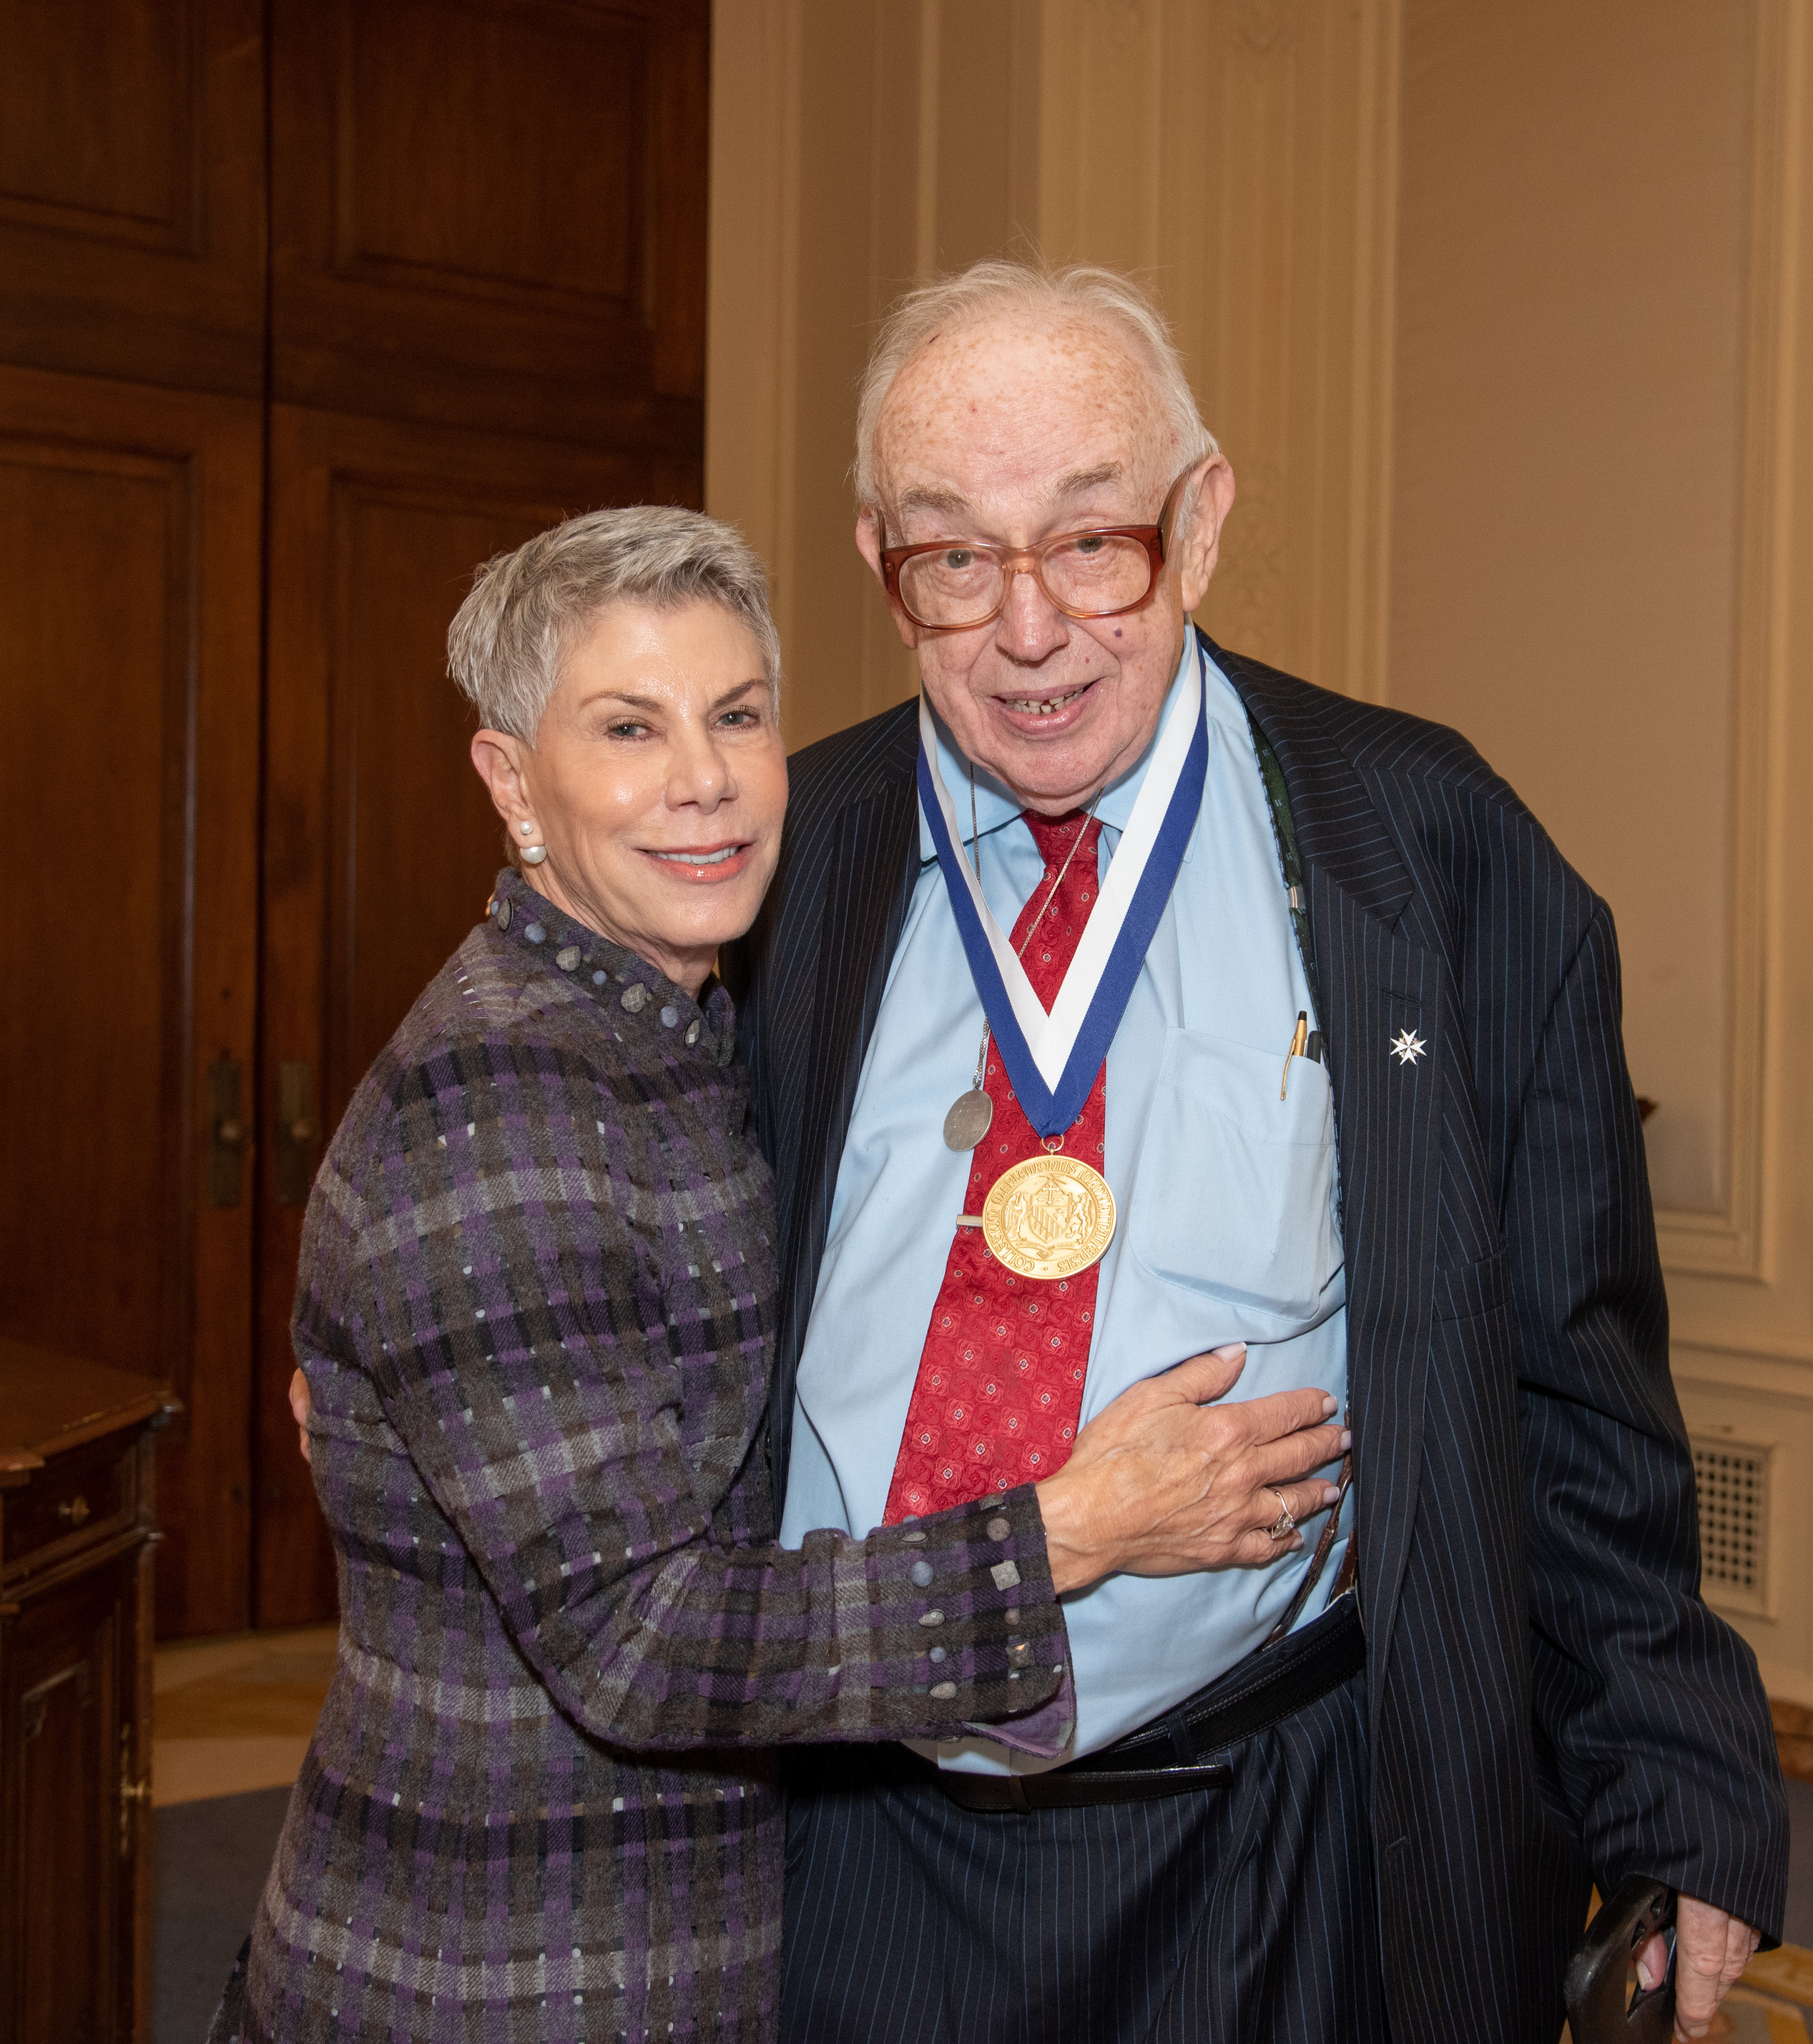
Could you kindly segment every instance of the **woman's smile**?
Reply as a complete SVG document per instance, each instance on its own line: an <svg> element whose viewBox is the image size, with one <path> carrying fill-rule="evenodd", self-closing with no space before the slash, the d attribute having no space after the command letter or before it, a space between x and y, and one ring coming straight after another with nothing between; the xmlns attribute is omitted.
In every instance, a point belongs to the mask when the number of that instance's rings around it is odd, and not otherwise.
<svg viewBox="0 0 1813 2044"><path fill-rule="evenodd" d="M667 868L673 875L688 886L716 884L739 875L747 868L755 847L749 840L706 847L688 847L674 850L644 848L646 855Z"/></svg>

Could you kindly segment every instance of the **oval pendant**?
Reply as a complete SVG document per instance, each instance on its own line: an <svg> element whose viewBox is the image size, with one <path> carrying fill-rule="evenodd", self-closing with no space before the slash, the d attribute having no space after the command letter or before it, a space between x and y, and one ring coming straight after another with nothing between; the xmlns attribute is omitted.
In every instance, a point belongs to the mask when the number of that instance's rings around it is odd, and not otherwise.
<svg viewBox="0 0 1813 2044"><path fill-rule="evenodd" d="M997 1181L983 1208L983 1234L991 1251L1007 1268L1020 1275L1041 1279L1062 1279L1074 1276L1097 1261L1112 1240L1116 1224L1116 1204L1107 1182L1089 1166L1060 1153L1039 1155L1012 1167Z"/></svg>
<svg viewBox="0 0 1813 2044"><path fill-rule="evenodd" d="M974 1149L988 1133L993 1117L993 1103L985 1090L973 1089L959 1097L950 1107L943 1122L943 1141L951 1150L960 1152Z"/></svg>

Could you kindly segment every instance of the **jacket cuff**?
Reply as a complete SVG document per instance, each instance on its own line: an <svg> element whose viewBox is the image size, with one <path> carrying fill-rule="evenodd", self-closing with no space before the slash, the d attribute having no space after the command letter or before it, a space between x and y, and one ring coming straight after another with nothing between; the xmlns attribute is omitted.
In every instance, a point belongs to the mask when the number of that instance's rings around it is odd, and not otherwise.
<svg viewBox="0 0 1813 2044"><path fill-rule="evenodd" d="M1031 1484L870 1535L871 1551L885 1539L888 1551L877 1557L885 1574L898 1580L916 1631L912 1688L925 1706L922 1737L948 1739L978 1731L1040 1758L1055 1757L1069 1742L1075 1717L1068 1635L1051 1581L1043 1523Z"/></svg>

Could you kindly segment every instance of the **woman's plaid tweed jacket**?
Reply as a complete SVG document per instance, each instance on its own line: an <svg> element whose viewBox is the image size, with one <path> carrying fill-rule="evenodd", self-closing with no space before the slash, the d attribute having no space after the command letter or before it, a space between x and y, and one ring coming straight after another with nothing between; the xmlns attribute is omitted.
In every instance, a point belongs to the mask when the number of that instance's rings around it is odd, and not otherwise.
<svg viewBox="0 0 1813 2044"><path fill-rule="evenodd" d="M1031 1489L857 1541L818 1533L797 1554L775 1549L764 1426L775 1282L770 1174L745 1133L746 1091L721 988L701 1008L640 959L572 924L508 872L492 909L426 991L359 1089L325 1158L306 1216L294 1339L310 1385L314 1478L338 1550L342 1627L338 1669L296 1790L248 1950L214 2026L217 2039L472 2040L759 2039L774 2034L783 1838L770 1745L780 1741L950 1735L962 1723L1018 1715L1025 1743L1051 1750L1069 1705L1063 1635Z"/></svg>

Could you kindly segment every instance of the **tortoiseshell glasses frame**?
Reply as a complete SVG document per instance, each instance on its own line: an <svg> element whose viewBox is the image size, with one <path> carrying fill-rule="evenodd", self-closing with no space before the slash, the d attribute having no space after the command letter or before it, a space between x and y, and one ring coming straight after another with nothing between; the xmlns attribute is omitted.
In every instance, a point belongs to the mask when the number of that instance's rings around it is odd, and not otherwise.
<svg viewBox="0 0 1813 2044"><path fill-rule="evenodd" d="M1092 528L1053 536L1031 548L1018 549L948 538L880 551L885 587L906 617L923 631L947 632L974 629L993 622L1004 608L1016 575L1029 573L1055 609L1079 620L1108 617L1133 611L1146 603L1163 569L1176 503L1194 463L1173 479L1154 524Z"/></svg>

